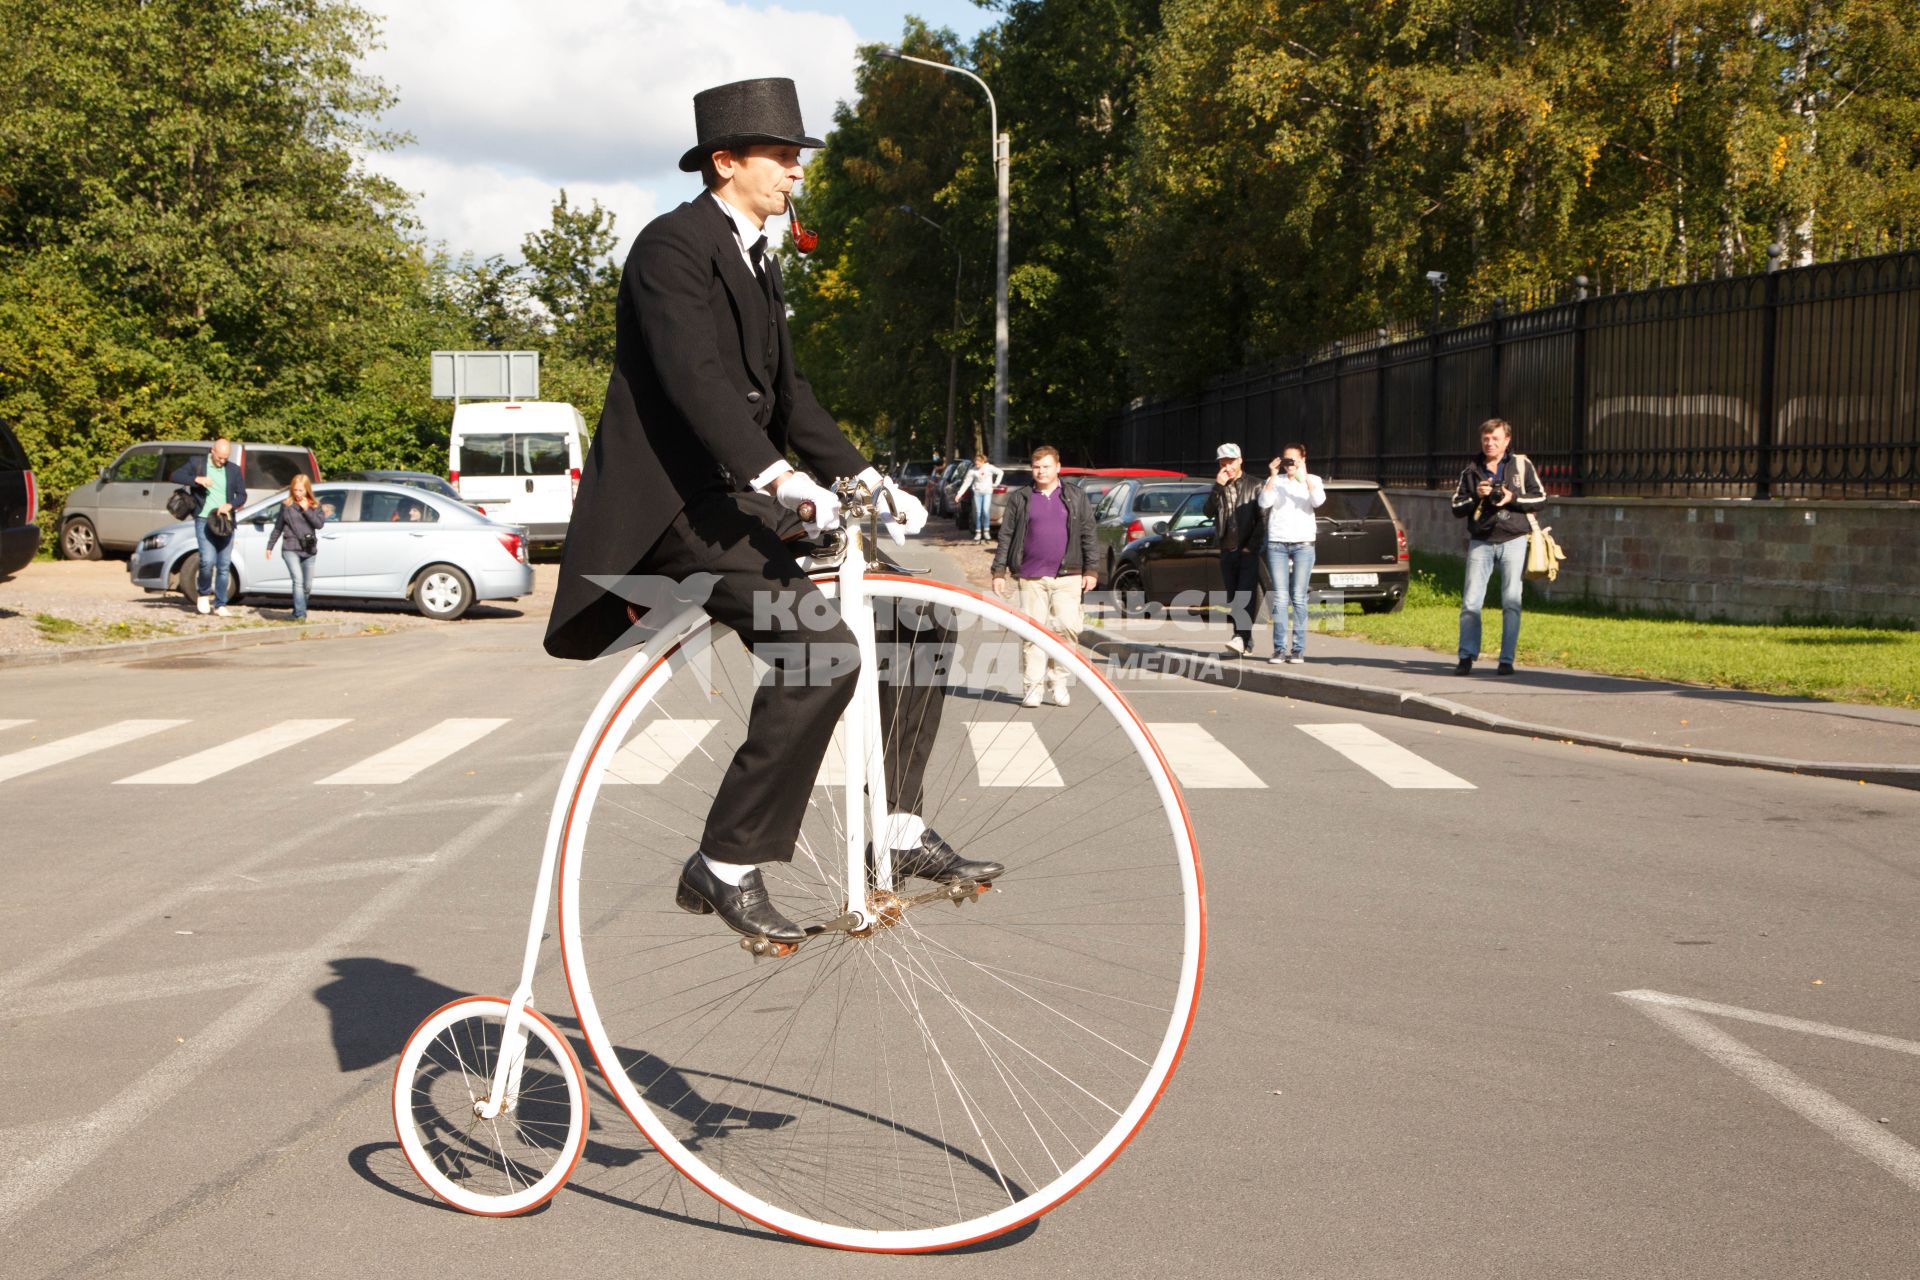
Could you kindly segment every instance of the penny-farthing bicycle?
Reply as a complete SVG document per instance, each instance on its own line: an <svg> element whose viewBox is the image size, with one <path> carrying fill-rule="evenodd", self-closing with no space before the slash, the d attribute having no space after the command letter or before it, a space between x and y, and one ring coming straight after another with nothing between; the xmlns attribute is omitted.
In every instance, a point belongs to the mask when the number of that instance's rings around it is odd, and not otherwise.
<svg viewBox="0 0 1920 1280"><path fill-rule="evenodd" d="M520 1214L554 1196L579 1159L587 1133L586 1086L568 1039L528 1003L551 889L558 883L560 952L581 1030L614 1098L672 1166L741 1216L805 1240L850 1249L911 1252L955 1247L1019 1227L1079 1191L1136 1133L1173 1072L1190 1026L1202 970L1205 928L1201 873L1180 792L1146 725L1079 651L993 598L868 563L861 521L878 522L865 488L846 487L846 529L808 571L860 642L859 684L821 770L791 864L762 867L774 900L811 935L789 954L674 907L674 886L769 669L698 608L687 609L628 657L589 717L567 762L550 819L520 982L511 998L466 997L428 1016L403 1049L392 1100L400 1143L413 1168L439 1198L478 1215ZM921 818L963 854L1008 868L994 884L895 881L886 849L869 861L867 838L889 818L889 778L904 747L919 740L927 752ZM1023 645L1073 676L1070 705L1021 708Z"/></svg>

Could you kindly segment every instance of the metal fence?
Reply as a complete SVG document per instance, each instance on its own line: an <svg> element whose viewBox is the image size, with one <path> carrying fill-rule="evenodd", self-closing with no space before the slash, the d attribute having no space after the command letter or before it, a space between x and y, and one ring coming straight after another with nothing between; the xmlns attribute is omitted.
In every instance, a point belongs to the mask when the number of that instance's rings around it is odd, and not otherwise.
<svg viewBox="0 0 1920 1280"><path fill-rule="evenodd" d="M1104 463L1208 469L1219 441L1238 441L1250 459L1267 459L1291 441L1305 444L1316 472L1403 487L1446 487L1476 449L1479 423L1502 416L1556 494L1731 497L1920 498L1920 251L1905 252L1594 297L1583 287L1564 302L1394 340L1386 332L1334 345L1314 360L1222 378L1196 396L1130 407L1108 422Z"/></svg>

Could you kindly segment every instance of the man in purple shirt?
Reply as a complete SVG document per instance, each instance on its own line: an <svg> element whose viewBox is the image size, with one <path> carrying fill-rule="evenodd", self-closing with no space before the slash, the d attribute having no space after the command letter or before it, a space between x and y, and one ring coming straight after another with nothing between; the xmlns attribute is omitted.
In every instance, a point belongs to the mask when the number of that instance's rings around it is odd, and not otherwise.
<svg viewBox="0 0 1920 1280"><path fill-rule="evenodd" d="M1018 606L1038 623L1073 643L1082 628L1081 595L1095 585L1095 527L1091 502L1078 486L1059 482L1059 451L1051 445L1040 445L1030 454L1034 485L1009 493L991 571L994 592L1004 595L1007 571L1011 565L1018 587ZM1067 672L1050 663L1037 645L1023 645L1023 707L1040 707L1044 686L1057 706L1071 705Z"/></svg>

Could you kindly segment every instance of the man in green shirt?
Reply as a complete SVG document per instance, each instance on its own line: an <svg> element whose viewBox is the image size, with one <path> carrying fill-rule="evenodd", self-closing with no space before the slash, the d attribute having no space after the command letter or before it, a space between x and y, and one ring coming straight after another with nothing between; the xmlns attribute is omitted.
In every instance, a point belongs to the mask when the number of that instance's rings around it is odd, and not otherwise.
<svg viewBox="0 0 1920 1280"><path fill-rule="evenodd" d="M179 468L171 478L175 484L200 487L205 492L194 520L198 548L197 607L201 614L212 612L223 618L234 616L227 606L233 538L231 522L224 536L216 536L209 531L208 520L217 513L229 516L247 501L240 465L231 461L232 443L223 437L214 441L207 459L196 458Z"/></svg>

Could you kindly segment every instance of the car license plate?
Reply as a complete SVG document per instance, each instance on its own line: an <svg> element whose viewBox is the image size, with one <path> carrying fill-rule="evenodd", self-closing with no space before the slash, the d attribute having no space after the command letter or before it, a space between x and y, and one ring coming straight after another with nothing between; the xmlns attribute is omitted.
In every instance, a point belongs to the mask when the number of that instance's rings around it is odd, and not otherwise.
<svg viewBox="0 0 1920 1280"><path fill-rule="evenodd" d="M1373 587L1379 584L1378 573L1334 573L1329 575L1329 585L1334 588Z"/></svg>

